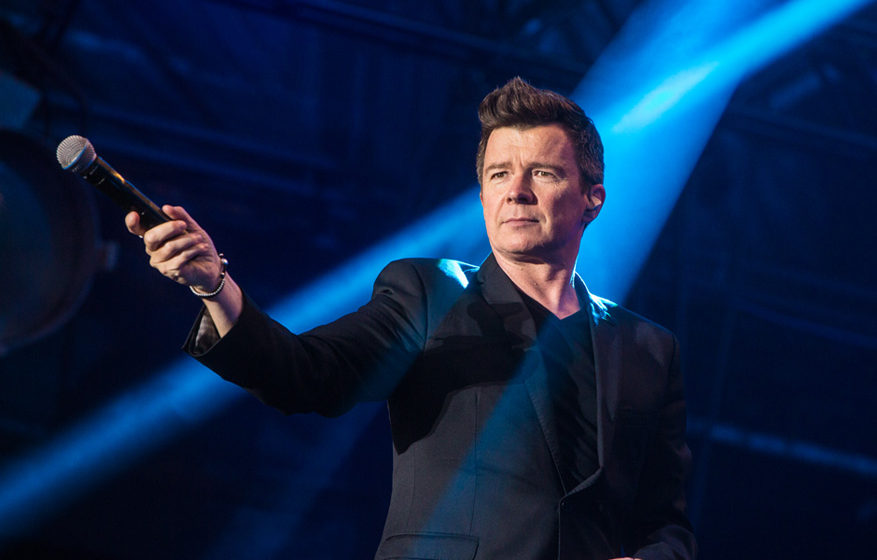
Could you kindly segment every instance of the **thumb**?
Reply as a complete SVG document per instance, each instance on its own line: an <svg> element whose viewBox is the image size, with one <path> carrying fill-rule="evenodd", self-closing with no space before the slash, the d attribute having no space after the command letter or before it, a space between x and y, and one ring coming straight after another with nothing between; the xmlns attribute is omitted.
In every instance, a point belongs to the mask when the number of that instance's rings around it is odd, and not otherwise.
<svg viewBox="0 0 877 560"><path fill-rule="evenodd" d="M127 228L129 232L135 235L141 236L145 233L145 229L141 226L140 221L140 216L136 211L132 211L125 215L125 223Z"/></svg>

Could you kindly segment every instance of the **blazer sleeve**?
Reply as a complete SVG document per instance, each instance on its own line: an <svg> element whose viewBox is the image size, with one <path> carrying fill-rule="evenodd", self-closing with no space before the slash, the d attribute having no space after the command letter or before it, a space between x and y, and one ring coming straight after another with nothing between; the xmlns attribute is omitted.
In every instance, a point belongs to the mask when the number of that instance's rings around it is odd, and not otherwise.
<svg viewBox="0 0 877 560"><path fill-rule="evenodd" d="M648 450L633 511L632 542L628 550L639 548L632 556L646 560L672 560L693 559L696 555L696 543L692 527L686 515L685 485L691 462L691 453L685 441L686 418L683 382L680 368L679 347L676 337L672 336L672 358L670 363L666 396L659 414L659 425Z"/></svg>
<svg viewBox="0 0 877 560"><path fill-rule="evenodd" d="M223 378L246 389L265 403L286 413L315 412L329 416L339 415L361 400L385 400L413 362L423 346L425 336L426 294L416 268L404 261L393 261L382 271L375 283L371 300L359 309L332 322L299 335L292 333L262 311L246 296L240 319L225 336L218 340L208 314L202 310L184 345L184 350Z"/></svg>

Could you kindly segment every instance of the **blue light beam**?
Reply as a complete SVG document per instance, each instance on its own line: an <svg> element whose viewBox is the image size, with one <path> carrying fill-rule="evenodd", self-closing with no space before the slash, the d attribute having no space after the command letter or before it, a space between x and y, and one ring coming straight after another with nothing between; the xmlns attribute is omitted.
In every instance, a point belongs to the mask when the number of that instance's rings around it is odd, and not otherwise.
<svg viewBox="0 0 877 560"><path fill-rule="evenodd" d="M868 0L796 0L764 13L765 2L679 2L675 0L658 0L647 3L634 14L573 94L573 98L592 115L605 144L607 201L599 217L586 232L577 267L596 293L622 302L638 274L735 88L744 78L872 1Z"/></svg>

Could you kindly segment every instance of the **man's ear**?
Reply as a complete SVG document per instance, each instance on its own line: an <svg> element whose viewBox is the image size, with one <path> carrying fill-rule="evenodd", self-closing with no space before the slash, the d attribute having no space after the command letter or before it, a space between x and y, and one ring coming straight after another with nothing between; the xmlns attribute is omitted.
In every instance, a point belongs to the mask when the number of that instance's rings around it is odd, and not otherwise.
<svg viewBox="0 0 877 560"><path fill-rule="evenodd" d="M585 211L583 218L584 221L589 222L596 218L602 208L606 195L605 190L602 184L596 184L591 186L586 194L588 206Z"/></svg>

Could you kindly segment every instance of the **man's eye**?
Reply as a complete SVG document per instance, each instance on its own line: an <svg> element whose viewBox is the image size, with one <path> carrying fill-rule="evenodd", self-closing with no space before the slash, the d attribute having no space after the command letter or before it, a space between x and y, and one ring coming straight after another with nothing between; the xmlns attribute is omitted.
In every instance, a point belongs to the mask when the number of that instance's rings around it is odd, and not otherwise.
<svg viewBox="0 0 877 560"><path fill-rule="evenodd" d="M497 171L499 172L495 172L491 175L491 179L499 179L503 178L507 175L507 171Z"/></svg>
<svg viewBox="0 0 877 560"><path fill-rule="evenodd" d="M535 170L533 174L537 177L544 178L552 178L552 179L556 177L552 172L544 170Z"/></svg>

